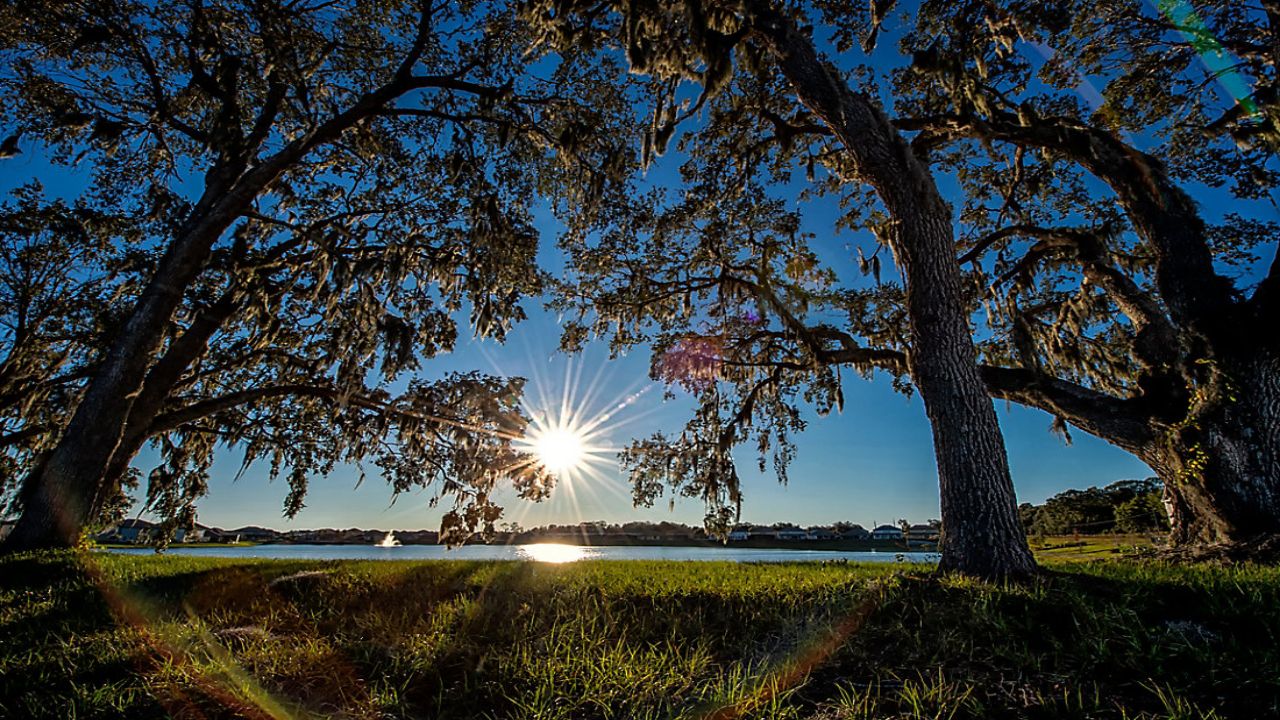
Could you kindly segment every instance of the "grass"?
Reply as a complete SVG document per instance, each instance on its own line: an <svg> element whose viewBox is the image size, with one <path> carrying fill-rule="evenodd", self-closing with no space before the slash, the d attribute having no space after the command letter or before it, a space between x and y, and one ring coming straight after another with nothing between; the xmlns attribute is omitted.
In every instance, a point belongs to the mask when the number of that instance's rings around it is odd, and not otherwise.
<svg viewBox="0 0 1280 720"><path fill-rule="evenodd" d="M1039 561L1053 563L1105 559L1118 555L1130 555L1160 547L1164 541L1162 535L1142 534L1108 534L1102 535L1059 536L1041 536L1029 538L1029 542Z"/></svg>
<svg viewBox="0 0 1280 720"><path fill-rule="evenodd" d="M558 566L511 562L300 562L97 554L24 555L0 559L0 718L168 717L191 718L708 718L809 718L816 720L891 718L1260 718L1280 715L1280 568L1176 566L1130 561L1063 563L1031 585L1008 586L932 576L920 566L623 562L595 562Z"/></svg>

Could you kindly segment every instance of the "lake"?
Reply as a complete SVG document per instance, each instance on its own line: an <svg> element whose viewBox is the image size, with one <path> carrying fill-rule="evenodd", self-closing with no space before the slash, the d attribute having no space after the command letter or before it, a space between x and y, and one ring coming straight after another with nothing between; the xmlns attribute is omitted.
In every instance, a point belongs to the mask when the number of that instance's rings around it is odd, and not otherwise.
<svg viewBox="0 0 1280 720"><path fill-rule="evenodd" d="M469 545L452 549L439 545L412 545L408 546L272 544L236 547L220 546L170 548L166 554L218 557L307 560L349 559L354 560L517 560L558 563L594 560L651 560L761 562L810 562L829 561L868 562L938 562L939 554L930 552L886 552L804 550L719 547L635 546L582 546L542 543L526 545ZM144 547L108 550L128 554L151 554L154 550Z"/></svg>

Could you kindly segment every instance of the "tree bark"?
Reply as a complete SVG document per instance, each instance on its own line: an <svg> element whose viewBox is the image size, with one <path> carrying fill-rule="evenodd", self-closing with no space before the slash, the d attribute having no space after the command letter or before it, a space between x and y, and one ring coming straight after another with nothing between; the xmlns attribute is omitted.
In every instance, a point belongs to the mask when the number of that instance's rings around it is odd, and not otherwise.
<svg viewBox="0 0 1280 720"><path fill-rule="evenodd" d="M931 130L952 138L977 137L1061 151L1112 188L1136 232L1156 254L1155 279L1161 302L1176 330L1176 363L1154 356L1150 374L1141 384L1142 396L1101 402L1087 401L1062 413L1033 382L1014 400L1047 410L1142 458L1163 479L1174 545L1240 544L1280 535L1280 368L1280 343L1274 330L1280 315L1280 254L1250 300L1241 301L1229 280L1216 271L1205 225L1193 200L1168 175L1160 160L1131 147L1113 134L1066 118L1041 118L1025 124L1005 112L984 119L956 116L902 122L902 127ZM1135 353L1172 341L1165 332L1136 339ZM1138 417L1148 426L1146 431L1132 431ZM1137 332L1145 328L1130 314Z"/></svg>
<svg viewBox="0 0 1280 720"><path fill-rule="evenodd" d="M811 40L766 1L754 5L757 34L776 61L801 103L829 126L852 161L857 177L875 188L894 221L888 239L904 280L913 344L907 363L923 399L932 426L939 477L942 523L942 569L991 578L1028 575L1036 568L1019 520L1003 439L992 402L976 363L976 352L964 306L960 268L954 256L953 218L926 165L918 160L882 111L870 98L856 93L822 61Z"/></svg>
<svg viewBox="0 0 1280 720"><path fill-rule="evenodd" d="M1171 545L1245 544L1280 535L1280 357L1262 352L1251 359L1223 367L1224 386L1201 403L1184 422L1170 430L1141 457L1158 472L1165 485L1164 498L1171 522Z"/></svg>

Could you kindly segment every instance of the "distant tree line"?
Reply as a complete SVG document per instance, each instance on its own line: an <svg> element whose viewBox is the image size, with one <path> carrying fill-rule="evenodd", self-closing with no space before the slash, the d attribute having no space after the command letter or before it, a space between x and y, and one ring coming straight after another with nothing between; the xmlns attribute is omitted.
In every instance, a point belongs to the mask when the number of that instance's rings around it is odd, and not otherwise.
<svg viewBox="0 0 1280 720"><path fill-rule="evenodd" d="M1169 530L1168 517L1161 500L1163 485L1156 477L1142 480L1122 480L1101 488L1093 487L1083 490L1070 489L1053 496L1040 505L1024 503L1019 506L1019 514L1029 535L1094 534L1117 532L1160 532Z"/></svg>
<svg viewBox="0 0 1280 720"><path fill-rule="evenodd" d="M705 526L693 526L678 522L662 521L630 521L623 523L611 523L604 521L584 521L579 523L563 524L550 524L527 528L516 522L504 522L498 526L500 532L516 535L618 535L704 538L708 536ZM781 521L767 524L739 524L738 528L756 528L778 530L826 529L841 534L851 530L864 528L861 524L845 521L840 521L828 524L807 526L790 522ZM894 526L903 526L904 532L912 525L903 519ZM940 524L938 520L931 520L926 525L937 528Z"/></svg>
<svg viewBox="0 0 1280 720"><path fill-rule="evenodd" d="M562 524L550 524L526 528L515 522L503 523L500 527L501 531L512 534L540 534L645 535L691 537L705 537L707 531L701 526L694 527L681 523L665 521L656 522L634 521L619 524L602 521L585 521L580 523Z"/></svg>

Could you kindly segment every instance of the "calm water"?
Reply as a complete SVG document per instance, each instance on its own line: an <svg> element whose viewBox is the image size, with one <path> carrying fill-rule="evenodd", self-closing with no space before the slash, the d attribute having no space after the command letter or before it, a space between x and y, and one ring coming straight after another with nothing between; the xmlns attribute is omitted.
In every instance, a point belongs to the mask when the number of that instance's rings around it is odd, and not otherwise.
<svg viewBox="0 0 1280 720"><path fill-rule="evenodd" d="M850 562L937 562L939 554L923 552L861 552L715 547L676 547L620 546L587 547L553 544L515 545L470 545L454 549L438 545L418 545L395 547L348 545L264 545L240 547L186 547L169 549L167 554L221 557L323 560L327 559L390 560L526 560L548 562L571 562L585 560L666 560L689 561L779 562L846 560ZM128 548L109 551L130 554L148 554L154 552L148 548Z"/></svg>

